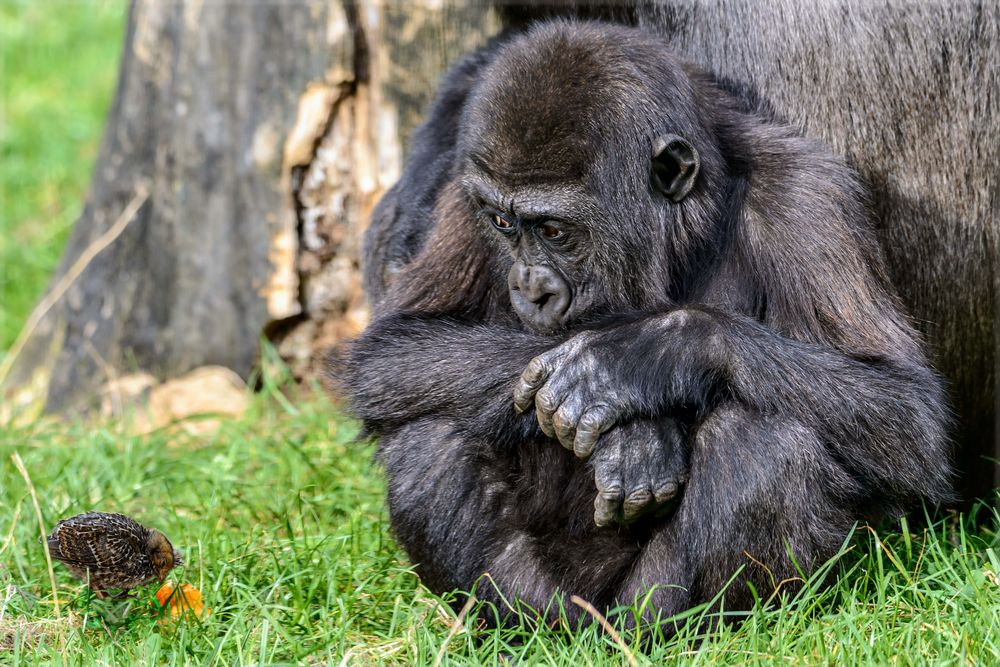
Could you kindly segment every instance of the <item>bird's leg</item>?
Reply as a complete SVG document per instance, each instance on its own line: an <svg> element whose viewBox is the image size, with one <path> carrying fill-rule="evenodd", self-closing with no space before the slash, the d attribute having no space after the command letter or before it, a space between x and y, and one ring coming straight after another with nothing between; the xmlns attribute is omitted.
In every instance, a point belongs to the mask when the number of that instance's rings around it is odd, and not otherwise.
<svg viewBox="0 0 1000 667"><path fill-rule="evenodd" d="M115 595L113 599L119 600L128 599L135 596L130 596L130 589L123 589L119 594Z"/></svg>
<svg viewBox="0 0 1000 667"><path fill-rule="evenodd" d="M95 595L99 599L104 599L108 597L108 594L104 591L95 587L92 583L91 588Z"/></svg>

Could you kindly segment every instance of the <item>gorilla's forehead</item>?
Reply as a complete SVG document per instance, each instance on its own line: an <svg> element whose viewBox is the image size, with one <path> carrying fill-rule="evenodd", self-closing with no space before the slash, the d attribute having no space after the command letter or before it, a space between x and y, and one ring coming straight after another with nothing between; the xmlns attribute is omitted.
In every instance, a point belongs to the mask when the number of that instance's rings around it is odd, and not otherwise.
<svg viewBox="0 0 1000 667"><path fill-rule="evenodd" d="M512 183L506 178L493 177L479 166L470 165L461 178L463 191L475 197L498 206L503 210L528 218L569 220L590 218L601 211L599 198L580 181L551 180L536 180L530 183Z"/></svg>
<svg viewBox="0 0 1000 667"><path fill-rule="evenodd" d="M475 90L464 118L463 144L469 157L487 163L492 173L510 180L578 180L585 177L590 167L609 145L620 145L620 136L636 126L636 115L643 89L630 62L606 45L582 42L575 33L552 33L519 39L499 54Z"/></svg>
<svg viewBox="0 0 1000 667"><path fill-rule="evenodd" d="M590 128L593 111L571 103L572 110L560 109L553 96L526 96L504 95L488 100L493 110L480 114L476 108L471 111L467 137L468 157L480 166L487 165L491 174L512 181L524 180L528 182L570 180L581 180L586 174L588 166L603 149L603 142Z"/></svg>

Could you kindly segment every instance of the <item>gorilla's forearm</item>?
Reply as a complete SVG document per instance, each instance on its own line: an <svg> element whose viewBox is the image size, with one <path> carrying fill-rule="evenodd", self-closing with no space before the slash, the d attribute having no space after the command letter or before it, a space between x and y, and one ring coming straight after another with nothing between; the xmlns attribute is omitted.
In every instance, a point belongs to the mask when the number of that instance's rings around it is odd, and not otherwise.
<svg viewBox="0 0 1000 667"><path fill-rule="evenodd" d="M762 414L780 414L805 424L818 434L832 457L842 466L867 482L867 487L879 487L887 496L912 498L923 494L940 501L950 488L946 428L947 414L941 382L933 371L909 358L885 356L856 357L822 345L796 341L782 336L757 321L745 317L716 315L725 347L724 372L726 386L736 400Z"/></svg>
<svg viewBox="0 0 1000 667"><path fill-rule="evenodd" d="M511 401L511 390L515 381L531 358L558 343L555 339L495 325L475 324L435 317L401 314L376 320L352 345L339 373L354 413L363 420L367 429L380 435L428 415L443 416L462 427L469 435L483 437L499 443L513 443L542 435L533 417L515 413Z"/></svg>
<svg viewBox="0 0 1000 667"><path fill-rule="evenodd" d="M585 450L615 422L640 414L669 414L681 405L706 414L724 401L735 401L766 419L770 414L798 422L817 433L833 461L889 500L926 496L938 500L947 495L949 470L945 435L946 413L940 381L928 367L908 359L885 356L854 357L827 346L788 339L751 318L706 310L684 309L576 337L532 362L514 393L523 408L525 394L533 393L542 429Z"/></svg>

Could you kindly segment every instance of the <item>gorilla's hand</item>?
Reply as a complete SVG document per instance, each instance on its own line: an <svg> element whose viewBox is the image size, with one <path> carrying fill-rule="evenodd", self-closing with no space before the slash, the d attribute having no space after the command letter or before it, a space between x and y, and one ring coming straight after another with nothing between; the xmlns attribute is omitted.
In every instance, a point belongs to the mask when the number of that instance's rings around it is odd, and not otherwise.
<svg viewBox="0 0 1000 667"><path fill-rule="evenodd" d="M708 312L690 309L680 309L596 331L584 331L558 346L532 359L516 384L513 394L515 410L525 412L534 402L538 423L542 431L582 458L589 456L599 437L617 423L638 414L661 414L675 405L687 402L701 403L726 364L726 352L719 320Z"/></svg>
<svg viewBox="0 0 1000 667"><path fill-rule="evenodd" d="M680 491L687 478L687 450L680 430L674 420L667 418L653 419L637 419L617 425L600 437L590 461L594 471L597 490L594 518L596 526L603 527L616 523L627 524L646 514L662 515L672 509Z"/></svg>
<svg viewBox="0 0 1000 667"><path fill-rule="evenodd" d="M589 456L601 434L611 428L625 412L627 400L614 389L617 384L608 357L602 353L601 333L586 330L559 346L532 359L521 376L514 390L514 405L517 412L526 412L534 401L539 426L546 435L557 439L566 448L574 451L578 457L585 458Z"/></svg>

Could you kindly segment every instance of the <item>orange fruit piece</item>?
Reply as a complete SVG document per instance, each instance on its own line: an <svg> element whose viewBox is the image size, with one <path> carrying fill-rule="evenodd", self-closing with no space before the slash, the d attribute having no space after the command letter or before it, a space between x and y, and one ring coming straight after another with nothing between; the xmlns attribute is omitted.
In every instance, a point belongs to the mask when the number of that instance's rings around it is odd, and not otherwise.
<svg viewBox="0 0 1000 667"><path fill-rule="evenodd" d="M179 586L173 581L166 581L157 591L155 595L160 608L164 613L160 620L162 621L173 617L179 617L189 613L199 618L206 616L212 611L204 606L202 594L198 589L191 585L186 583Z"/></svg>

